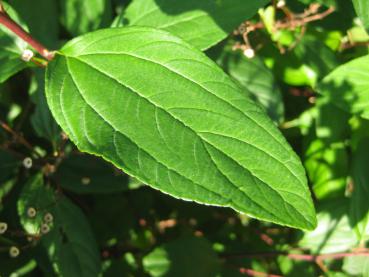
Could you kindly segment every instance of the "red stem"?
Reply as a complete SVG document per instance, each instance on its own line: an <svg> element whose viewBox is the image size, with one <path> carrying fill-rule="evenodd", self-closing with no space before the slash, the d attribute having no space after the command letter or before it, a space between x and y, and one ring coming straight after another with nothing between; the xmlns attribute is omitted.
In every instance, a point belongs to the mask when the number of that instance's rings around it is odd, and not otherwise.
<svg viewBox="0 0 369 277"><path fill-rule="evenodd" d="M50 51L40 43L37 41L19 25L6 14L0 3L0 25L2 25L18 36L20 38L26 42L36 51L42 56L48 60L52 60L54 56L54 52Z"/></svg>

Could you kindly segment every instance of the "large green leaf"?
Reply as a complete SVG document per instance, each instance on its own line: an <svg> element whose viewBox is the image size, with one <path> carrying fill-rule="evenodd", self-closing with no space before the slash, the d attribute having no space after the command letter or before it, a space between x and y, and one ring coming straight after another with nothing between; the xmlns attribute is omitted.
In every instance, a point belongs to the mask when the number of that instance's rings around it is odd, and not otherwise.
<svg viewBox="0 0 369 277"><path fill-rule="evenodd" d="M47 72L47 98L53 114L58 122L81 151L92 153L103 157L139 180L176 197L217 206L227 206L256 218L299 228L312 229L315 225L315 215L303 168L298 158L281 134L262 109L246 96L238 86L214 63L202 53L180 39L166 32L144 27L133 27L102 30L77 38L66 45L49 65Z"/></svg>
<svg viewBox="0 0 369 277"><path fill-rule="evenodd" d="M204 50L214 45L223 39L234 29L240 24L254 15L258 9L266 4L269 0L199 0L194 0L178 1L174 4L172 0L134 0L124 12L124 14L117 23L118 26L128 25L131 26L145 26L158 28L166 30L184 39L198 48Z"/></svg>
<svg viewBox="0 0 369 277"><path fill-rule="evenodd" d="M369 137L361 140L354 154L352 168L353 181L354 185L352 196L350 201L351 205L350 214L350 219L355 231L359 238L360 242L364 243L367 238L367 234L369 233L369 202L367 201L367 197L369 194L369 166Z"/></svg>
<svg viewBox="0 0 369 277"><path fill-rule="evenodd" d="M98 276L100 269L99 253L97 247L93 234L85 217L78 207L73 204L67 198L56 194L51 188L44 186L42 174L38 174L32 178L26 183L18 201L18 211L20 218L22 224L27 233L41 235L41 245L45 248L56 273L60 276L83 277ZM48 224L50 231L46 234L42 235L41 230L41 225L46 224L44 219L46 214L51 214L53 218L52 222ZM29 208L33 208L37 211L35 217L29 217L28 212Z"/></svg>
<svg viewBox="0 0 369 277"><path fill-rule="evenodd" d="M368 29L369 29L369 2L366 0L353 0L353 2L355 9L361 20L364 26Z"/></svg>
<svg viewBox="0 0 369 277"><path fill-rule="evenodd" d="M369 56L363 56L365 57L358 58L339 67L326 77L319 86L319 92L329 97L330 101L339 107L351 113L359 115L369 120Z"/></svg>
<svg viewBox="0 0 369 277"><path fill-rule="evenodd" d="M189 237L185 237L156 248L143 259L143 265L145 269L150 275L155 277L164 276L171 276L184 277L188 276L199 277L209 277L216 276L220 266L220 262L212 248L212 246L208 241L203 238Z"/></svg>

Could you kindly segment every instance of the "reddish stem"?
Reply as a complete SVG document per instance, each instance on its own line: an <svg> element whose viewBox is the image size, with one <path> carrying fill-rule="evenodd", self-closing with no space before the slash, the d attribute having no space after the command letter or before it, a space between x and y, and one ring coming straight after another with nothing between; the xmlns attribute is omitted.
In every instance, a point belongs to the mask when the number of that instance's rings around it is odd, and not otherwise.
<svg viewBox="0 0 369 277"><path fill-rule="evenodd" d="M40 43L37 41L18 24L7 15L4 10L0 2L0 25L2 25L18 36L20 38L26 42L36 51L42 56L48 60L52 60L54 56L54 52L50 51Z"/></svg>

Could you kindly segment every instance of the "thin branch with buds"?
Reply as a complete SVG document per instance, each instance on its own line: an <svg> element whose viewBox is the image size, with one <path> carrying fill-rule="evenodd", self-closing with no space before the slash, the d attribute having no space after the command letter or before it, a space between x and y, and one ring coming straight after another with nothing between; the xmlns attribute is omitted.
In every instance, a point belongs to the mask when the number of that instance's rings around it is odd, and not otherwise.
<svg viewBox="0 0 369 277"><path fill-rule="evenodd" d="M54 56L54 52L49 50L39 42L36 40L17 23L12 19L9 17L4 8L1 2L0 3L0 25L2 25L27 43L36 51L43 57L48 60L52 60Z"/></svg>

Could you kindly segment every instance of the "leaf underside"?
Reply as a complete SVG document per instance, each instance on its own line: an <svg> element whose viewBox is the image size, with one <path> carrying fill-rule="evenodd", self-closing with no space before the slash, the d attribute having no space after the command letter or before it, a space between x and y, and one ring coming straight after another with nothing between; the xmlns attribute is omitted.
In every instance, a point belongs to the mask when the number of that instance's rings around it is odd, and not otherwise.
<svg viewBox="0 0 369 277"><path fill-rule="evenodd" d="M312 229L315 225L315 214L302 165L296 155L263 110L244 95L239 87L214 63L202 53L180 39L166 32L144 27L131 27L102 30L77 38L66 45L49 65L46 74L46 92L49 105L55 118L80 150L100 156L116 165L127 173L155 188L176 197L216 206L227 206L256 218L303 229Z"/></svg>

